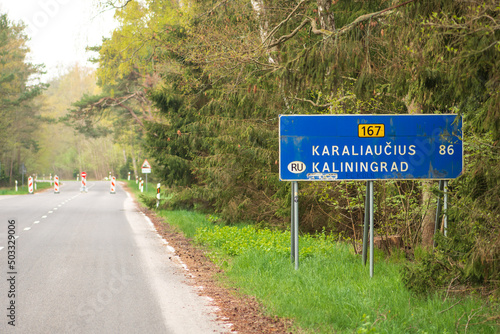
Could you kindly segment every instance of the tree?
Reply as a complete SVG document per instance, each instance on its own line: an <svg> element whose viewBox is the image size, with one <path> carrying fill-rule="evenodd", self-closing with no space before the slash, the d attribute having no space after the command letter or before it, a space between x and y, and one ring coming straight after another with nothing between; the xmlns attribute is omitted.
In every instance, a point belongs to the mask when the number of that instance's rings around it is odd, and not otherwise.
<svg viewBox="0 0 500 334"><path fill-rule="evenodd" d="M76 64L61 71L60 76L53 79L49 82L50 86L37 100L40 105L40 115L43 121L34 134L38 139L40 150L35 156L37 160L33 168L41 175L57 174L61 178L72 179L81 171L87 171L90 177L101 179L108 175L109 171L117 173L120 165L120 150L114 145L113 137L109 136L102 138L88 138L58 120L67 116L74 102L78 100L85 94L99 94L99 89L96 85L95 71ZM104 122L105 127L111 124Z"/></svg>
<svg viewBox="0 0 500 334"><path fill-rule="evenodd" d="M109 57L102 71L103 79L108 73L130 73L130 69L156 78L146 93L158 111L153 120L145 122L145 145L159 164L161 177L178 191L170 203L192 207L201 205L217 212L228 221L246 219L284 226L289 215L288 186L277 179L277 116L281 113L315 114L320 113L378 113L389 114L458 112L466 118L466 131L497 137L498 69L498 7L495 2L419 1L302 1L294 2L254 0L248 1L180 3L149 0L142 5L128 1L119 14L123 21L122 35L113 37L109 45L128 45ZM377 187L384 212L379 214L376 225L381 232L402 234L409 245L432 244L434 184L406 181L385 183ZM361 224L363 187L350 183L335 183L326 185L304 184L301 217L304 229L317 230L325 227L358 235ZM403 204L404 212L397 206Z"/></svg>
<svg viewBox="0 0 500 334"><path fill-rule="evenodd" d="M38 144L33 134L39 122L36 104L34 100L42 91L47 86L36 82L35 76L40 73L41 67L26 62L26 56L29 51L26 45L27 37L24 33L25 27L21 24L15 24L9 21L6 14L0 14L0 116L1 120L0 129L0 136L1 158L3 165L8 167L8 182L12 183L18 167L24 162L30 172L34 172L30 165L33 161L29 158L38 150Z"/></svg>

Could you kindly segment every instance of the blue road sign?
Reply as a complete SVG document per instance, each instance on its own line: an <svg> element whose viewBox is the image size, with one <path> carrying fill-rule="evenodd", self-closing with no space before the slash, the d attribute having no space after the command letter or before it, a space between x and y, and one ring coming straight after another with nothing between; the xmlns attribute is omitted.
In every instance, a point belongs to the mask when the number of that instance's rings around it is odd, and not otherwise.
<svg viewBox="0 0 500 334"><path fill-rule="evenodd" d="M284 181L368 180L389 179L453 179L461 174L463 167L462 118L455 115L280 115L280 179Z"/></svg>

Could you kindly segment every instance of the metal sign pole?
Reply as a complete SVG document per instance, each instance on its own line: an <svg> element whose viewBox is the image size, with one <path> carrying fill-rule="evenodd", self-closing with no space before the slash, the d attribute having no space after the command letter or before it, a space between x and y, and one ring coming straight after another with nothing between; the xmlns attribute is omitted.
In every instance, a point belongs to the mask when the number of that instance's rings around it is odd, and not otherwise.
<svg viewBox="0 0 500 334"><path fill-rule="evenodd" d="M299 182L296 181L292 182L294 198L294 233L294 254L295 266L295 270L297 270L299 266L299 241L298 237L299 229L299 221L298 192L298 183Z"/></svg>
<svg viewBox="0 0 500 334"><path fill-rule="evenodd" d="M435 225L434 234L435 236L437 232L440 228L441 208L441 194L439 193L437 201L436 214L435 221ZM442 192L444 187L444 180L439 180L439 191ZM436 247L436 240L434 240L433 246Z"/></svg>
<svg viewBox="0 0 500 334"><path fill-rule="evenodd" d="M295 262L294 256L295 244L295 240L294 221L295 208L294 193L294 182L291 182L291 228L291 249L290 247L291 251L290 253L291 257L291 263Z"/></svg>
<svg viewBox="0 0 500 334"><path fill-rule="evenodd" d="M447 222L448 214L447 216L448 204L448 182L446 179L444 182L444 220L443 224L444 232L444 236L447 236L447 231L448 225L447 227Z"/></svg>
<svg viewBox="0 0 500 334"><path fill-rule="evenodd" d="M363 239L362 260L364 265L366 266L367 258L368 237L369 225L369 212L370 214L369 205L369 199L370 195L369 188L369 181L367 181L366 186L365 203L364 222Z"/></svg>
<svg viewBox="0 0 500 334"><path fill-rule="evenodd" d="M374 208L373 199L374 195L373 186L373 181L368 181L369 189L370 193L369 200L369 205L370 235L370 277L373 277L374 271L374 217Z"/></svg>

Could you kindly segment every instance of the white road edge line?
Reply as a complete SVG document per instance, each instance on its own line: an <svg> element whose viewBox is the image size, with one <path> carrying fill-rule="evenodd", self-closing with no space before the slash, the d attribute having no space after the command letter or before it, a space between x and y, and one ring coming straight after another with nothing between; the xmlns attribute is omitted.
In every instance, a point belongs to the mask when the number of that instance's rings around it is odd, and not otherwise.
<svg viewBox="0 0 500 334"><path fill-rule="evenodd" d="M31 227L28 227L23 229L26 231L27 231L31 229Z"/></svg>
<svg viewBox="0 0 500 334"><path fill-rule="evenodd" d="M40 223L40 221L35 221L34 224L36 224Z"/></svg>

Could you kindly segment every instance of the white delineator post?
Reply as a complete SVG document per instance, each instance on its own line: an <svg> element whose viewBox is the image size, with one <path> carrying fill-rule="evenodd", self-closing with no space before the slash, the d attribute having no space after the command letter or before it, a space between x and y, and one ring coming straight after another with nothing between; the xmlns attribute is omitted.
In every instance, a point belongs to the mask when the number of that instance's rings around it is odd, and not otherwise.
<svg viewBox="0 0 500 334"><path fill-rule="evenodd" d="M160 193L161 183L158 183L157 186L157 195L156 208L160 207L159 206L160 198Z"/></svg>
<svg viewBox="0 0 500 334"><path fill-rule="evenodd" d="M139 186L140 188L141 194L144 190L144 181L141 179L143 178L141 178Z"/></svg>
<svg viewBox="0 0 500 334"><path fill-rule="evenodd" d="M115 194L116 192L116 180L115 176L112 176L111 179L111 185L110 192L111 194Z"/></svg>
<svg viewBox="0 0 500 334"><path fill-rule="evenodd" d="M28 182L28 189L30 194L31 194L35 193L33 191L33 178L30 176L29 175Z"/></svg>
<svg viewBox="0 0 500 334"><path fill-rule="evenodd" d="M19 181L15 180L15 190L17 193L18 189L18 182Z"/></svg>
<svg viewBox="0 0 500 334"><path fill-rule="evenodd" d="M130 181L130 172L128 172L128 181Z"/></svg>
<svg viewBox="0 0 500 334"><path fill-rule="evenodd" d="M59 193L59 178L56 174L54 177L54 193L57 194Z"/></svg>

